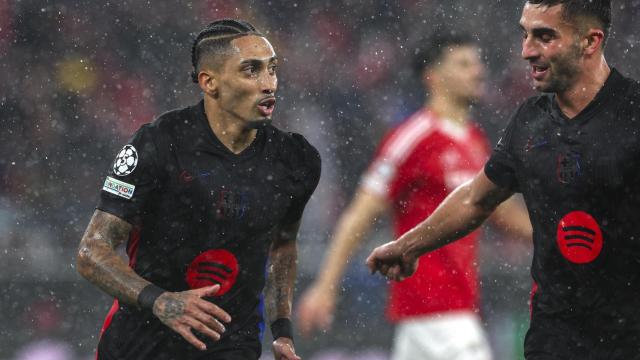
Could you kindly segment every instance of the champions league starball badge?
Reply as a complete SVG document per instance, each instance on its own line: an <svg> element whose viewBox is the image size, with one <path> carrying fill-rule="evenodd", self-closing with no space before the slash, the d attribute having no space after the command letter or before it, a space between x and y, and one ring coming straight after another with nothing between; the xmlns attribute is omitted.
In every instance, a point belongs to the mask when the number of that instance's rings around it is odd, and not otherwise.
<svg viewBox="0 0 640 360"><path fill-rule="evenodd" d="M115 174L119 176L125 176L133 172L136 167L138 160L138 155L136 150L134 146L130 145L125 145L121 151L118 154L114 163L113 168Z"/></svg>

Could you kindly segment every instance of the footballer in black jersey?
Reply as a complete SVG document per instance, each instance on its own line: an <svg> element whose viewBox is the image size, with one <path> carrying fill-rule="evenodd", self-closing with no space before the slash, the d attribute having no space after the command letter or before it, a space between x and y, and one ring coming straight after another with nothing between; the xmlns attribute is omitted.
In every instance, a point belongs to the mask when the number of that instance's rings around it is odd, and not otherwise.
<svg viewBox="0 0 640 360"><path fill-rule="evenodd" d="M640 157L640 85L607 65L603 51L610 25L611 3L606 0L576 1L530 0L525 3L520 23L523 32L522 57L530 63L534 88L546 94L529 99L518 108L482 173L452 193L432 216L394 243L386 244L374 250L367 261L370 268L394 279L402 279L414 272L417 256L453 241L476 227L504 200L517 191L523 194L533 226L534 252L531 272L534 280L531 308L531 324L525 340L525 356L527 360L640 359L640 310L635 301L640 295Z"/></svg>
<svg viewBox="0 0 640 360"><path fill-rule="evenodd" d="M96 212L80 244L79 267L83 275L116 298L102 330L98 350L98 359L257 359L260 355L264 307L274 336L274 354L277 359L298 359L293 347L290 317L296 257L295 239L303 210L318 182L320 174L319 152L299 134L283 132L270 124L277 81L275 70L277 59L269 42L248 23L236 20L221 20L212 23L199 35L194 44L194 79L204 91L204 99L194 106L168 112L138 130L131 140L119 151L104 183ZM128 267L114 252L115 246L127 241Z"/></svg>

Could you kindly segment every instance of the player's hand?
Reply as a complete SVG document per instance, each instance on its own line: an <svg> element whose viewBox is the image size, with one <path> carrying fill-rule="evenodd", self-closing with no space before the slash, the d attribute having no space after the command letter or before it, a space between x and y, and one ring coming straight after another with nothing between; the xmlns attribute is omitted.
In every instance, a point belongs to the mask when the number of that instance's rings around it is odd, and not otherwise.
<svg viewBox="0 0 640 360"><path fill-rule="evenodd" d="M418 258L407 254L403 250L400 243L395 240L374 249L365 262L373 275L377 270L384 276L391 280L401 281L410 276L416 271L418 263Z"/></svg>
<svg viewBox="0 0 640 360"><path fill-rule="evenodd" d="M297 317L296 322L301 333L305 337L310 336L312 332L318 329L325 330L329 329L333 320L336 298L335 292L318 284L314 284L304 292L298 304L297 311Z"/></svg>
<svg viewBox="0 0 640 360"><path fill-rule="evenodd" d="M295 352L294 345L292 339L285 337L281 337L277 339L272 343L272 348L275 360L301 360L301 357L297 356Z"/></svg>
<svg viewBox="0 0 640 360"><path fill-rule="evenodd" d="M153 308L153 313L167 326L179 334L187 341L200 350L206 350L206 345L195 336L192 331L195 330L204 335L209 337L215 341L218 341L225 330L224 326L221 322L229 323L231 319L230 315L217 306L201 298L208 296L213 296L219 289L220 285L215 285L182 292L166 292L159 296L154 303Z"/></svg>

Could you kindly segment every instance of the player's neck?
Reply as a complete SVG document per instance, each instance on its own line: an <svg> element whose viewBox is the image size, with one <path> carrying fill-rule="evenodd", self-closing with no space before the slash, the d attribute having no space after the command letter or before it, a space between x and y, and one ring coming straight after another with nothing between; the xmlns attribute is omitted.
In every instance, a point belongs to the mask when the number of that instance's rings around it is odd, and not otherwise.
<svg viewBox="0 0 640 360"><path fill-rule="evenodd" d="M215 102L204 100L205 112L209 125L213 132L220 142L232 152L238 154L244 150L252 143L256 136L258 130L247 127L245 122L232 114L226 112L219 108Z"/></svg>
<svg viewBox="0 0 640 360"><path fill-rule="evenodd" d="M561 111L570 119L574 117L587 107L590 102L594 99L606 81L611 71L604 57L601 57L597 63L593 66L586 66L575 83L568 89L562 92L556 93L556 101Z"/></svg>
<svg viewBox="0 0 640 360"><path fill-rule="evenodd" d="M460 124L464 124L468 121L469 115L469 106L468 102L453 98L452 96L440 95L436 93L432 93L429 99L425 105L430 111L432 111L442 118Z"/></svg>

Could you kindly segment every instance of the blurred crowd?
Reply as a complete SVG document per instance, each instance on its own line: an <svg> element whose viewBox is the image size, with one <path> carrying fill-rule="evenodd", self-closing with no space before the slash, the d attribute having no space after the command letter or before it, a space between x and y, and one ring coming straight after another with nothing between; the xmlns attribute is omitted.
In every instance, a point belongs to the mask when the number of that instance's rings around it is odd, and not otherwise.
<svg viewBox="0 0 640 360"><path fill-rule="evenodd" d="M4 271L0 272L0 311L6 320L0 327L0 358L35 359L33 353L47 344L61 350L59 359L90 356L109 300L77 276L74 267L75 249L95 205L104 177L118 149L137 128L167 110L189 105L200 99L199 89L189 80L191 43L194 35L212 19L231 17L250 20L271 40L280 58L278 102L274 122L278 127L302 133L319 149L324 160L321 183L308 207L300 239L300 288L313 276L336 219L348 200L383 133L422 105L425 95L410 66L415 42L439 28L470 31L480 43L487 66L487 91L482 102L474 106L474 115L494 140L517 103L533 93L526 77L526 64L520 58L520 32L517 23L523 0L482 1L462 0L440 1L399 0L285 1L194 0L181 2L138 0L91 2L72 0L0 0L0 258ZM485 243L483 271L486 289L492 289L484 307L489 314L496 313L492 304L517 297L526 314L527 268L530 259L525 246L508 244L497 235ZM353 335L371 324L385 325L379 314L384 301L384 282L367 278L362 265L356 263L345 283L359 305L344 314L335 331ZM610 61L625 74L640 79L637 21L640 0L614 1L613 30L607 53ZM376 348L376 336L358 336L359 351ZM391 236L386 223L379 223L377 234L381 243ZM511 327L500 316L493 324L499 332ZM360 358L384 358L384 345L379 353ZM346 359L345 355L324 355L326 359ZM389 337L389 329L377 333ZM314 350L312 341L305 348Z"/></svg>

